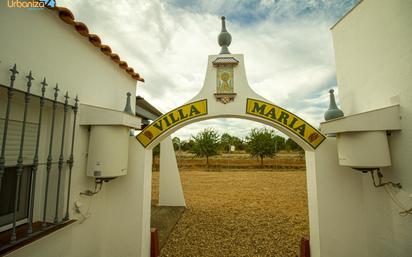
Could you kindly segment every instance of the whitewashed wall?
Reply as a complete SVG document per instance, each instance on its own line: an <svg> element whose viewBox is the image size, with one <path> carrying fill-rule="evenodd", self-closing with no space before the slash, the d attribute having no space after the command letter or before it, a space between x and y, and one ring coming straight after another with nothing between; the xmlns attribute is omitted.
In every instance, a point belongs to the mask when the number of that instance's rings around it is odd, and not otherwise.
<svg viewBox="0 0 412 257"><path fill-rule="evenodd" d="M364 0L332 29L335 51L340 104L346 116L348 115L399 103L401 108L401 119L402 131L388 135L392 161L392 167L382 170L386 180L391 180L402 183L403 189L395 195L407 206L412 208L412 198L408 197L412 192L412 169L410 162L412 155L412 17L412 1L402 0ZM366 250L362 256L381 257L387 256L406 257L412 256L412 215L403 218L398 215L399 209L393 204L383 188L374 188L369 174L360 174L348 174L347 176L357 176L359 183L351 189L358 195L353 201L361 200L362 204L359 210L347 210L351 213L358 213L360 217L354 217L354 221L359 218L364 225L359 228L359 233L365 233L365 242L362 246ZM337 240L332 247L339 247L339 240ZM336 199L338 205L340 199ZM348 215L342 212L342 216ZM336 217L337 223L340 217Z"/></svg>
<svg viewBox="0 0 412 257"><path fill-rule="evenodd" d="M32 90L35 94L40 94L41 80L46 76L48 84L47 97L52 98L52 87L59 82L60 92L59 101L63 101L63 93L68 91L71 96L78 94L81 103L122 111L125 105L126 93L131 92L133 96L136 91L136 82L98 49L89 43L88 39L81 36L70 26L59 19L56 13L48 10L34 11L7 8L7 1L0 1L0 84L9 85L10 68L15 62L20 73L17 77L15 84L16 89L25 90L26 81L25 77L30 69L36 79L33 83ZM125 256L138 256L142 248L138 241L141 221L134 217L141 215L142 210L140 202L142 196L139 192L143 182L141 178L151 174L140 174L136 172L139 162L132 153L138 150L135 139L131 138L128 175L105 184L102 191L92 198L79 196L79 192L94 188L94 179L86 177L86 165L89 135L88 128L84 126L77 126L76 131L75 162L73 170L70 210L72 218L81 219L80 215L73 212L73 201L80 200L83 204L82 211L86 214L88 207L91 217L82 223L78 222L54 233L10 254L9 256L21 256L42 257L53 256L68 257ZM45 160L48 144L48 134L50 130L50 106L49 103L44 115L41 143L41 160ZM44 188L43 181L46 167L40 166L38 176L35 220L39 220L42 214L41 209L42 203L41 199ZM17 94L12 106L12 118L22 120L23 97ZM56 123L54 159L58 159L61 135L61 109ZM38 99L32 98L28 120L37 122L37 113ZM6 90L0 89L0 117L4 118L6 98ZM65 160L67 160L72 126L68 124L65 153ZM55 199L50 199L48 213L51 219L54 213ZM56 168L52 169L51 181L56 181ZM135 98L131 97L131 105L134 110ZM71 125L71 115L67 122ZM80 109L78 118L83 114ZM51 191L56 190L52 185ZM134 247L121 247L125 245Z"/></svg>

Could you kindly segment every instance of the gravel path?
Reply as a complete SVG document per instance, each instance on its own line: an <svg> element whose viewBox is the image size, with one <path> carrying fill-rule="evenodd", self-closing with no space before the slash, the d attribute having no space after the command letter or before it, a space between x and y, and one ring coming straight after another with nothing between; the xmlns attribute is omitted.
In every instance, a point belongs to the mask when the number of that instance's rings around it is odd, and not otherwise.
<svg viewBox="0 0 412 257"><path fill-rule="evenodd" d="M302 235L308 234L308 219L306 181L305 172L301 171L285 172L207 172L183 171L181 176L188 209L183 214L162 251L161 257L229 257L256 256L285 257L298 255L299 242ZM158 173L154 172L154 195L157 190L156 184Z"/></svg>

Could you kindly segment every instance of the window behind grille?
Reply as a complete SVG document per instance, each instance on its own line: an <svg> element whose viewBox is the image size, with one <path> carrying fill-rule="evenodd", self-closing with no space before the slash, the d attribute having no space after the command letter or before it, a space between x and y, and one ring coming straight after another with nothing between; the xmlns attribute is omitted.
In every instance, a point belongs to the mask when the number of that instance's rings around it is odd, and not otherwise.
<svg viewBox="0 0 412 257"><path fill-rule="evenodd" d="M5 152L5 160L6 168L3 176L0 194L0 231L2 230L1 228L13 222L14 203L16 192L16 174L17 170L16 166L20 148L20 143L22 127L22 121L9 120L7 138ZM33 161L37 132L37 124L27 122L26 125L23 153L23 162L25 166L23 172L20 183L20 196L18 200L18 210L16 214L16 221L27 219L30 189L31 171L31 165ZM4 119L0 117L0 145L3 141Z"/></svg>
<svg viewBox="0 0 412 257"><path fill-rule="evenodd" d="M17 175L16 177L17 167L7 167L2 180L2 184L0 194L0 228L13 222L13 217L14 207L16 192L16 185ZM31 172L31 166L25 166L23 172L20 182L20 192L18 202L18 208L16 214L16 219L17 221L25 219L28 217L28 209L30 188Z"/></svg>
<svg viewBox="0 0 412 257"><path fill-rule="evenodd" d="M22 122L14 120L9 120L7 138L5 152L5 158L6 166L12 166L16 165L18 156L19 155L21 134L22 130ZM33 161L34 154L37 134L37 123L26 122L25 137L24 141L23 156L23 163L26 165L31 165ZM0 117L0 146L3 141L4 119Z"/></svg>

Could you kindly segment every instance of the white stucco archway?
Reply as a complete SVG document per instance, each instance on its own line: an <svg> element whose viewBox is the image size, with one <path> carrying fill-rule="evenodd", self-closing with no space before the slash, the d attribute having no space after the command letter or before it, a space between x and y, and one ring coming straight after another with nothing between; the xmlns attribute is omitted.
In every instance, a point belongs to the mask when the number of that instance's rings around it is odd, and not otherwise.
<svg viewBox="0 0 412 257"><path fill-rule="evenodd" d="M208 119L230 117L250 120L271 126L279 130L291 138L303 148L306 152L307 180L311 252L313 256L320 256L319 189L317 174L337 166L336 147L334 139L328 138L296 115L272 103L253 91L248 84L244 64L243 55L237 54L209 55L207 70L204 84L199 93L186 104L167 113L152 123L136 136L137 142L132 143L139 149L137 158L142 162L139 166L138 171L142 181L142 186L140 198L141 214L139 218L142 226L139 242L143 256L149 256L150 244L150 220L152 149L159 143L165 145L167 150L161 154L161 175L167 171L162 171L162 155L168 170L173 169L177 172L168 172L168 177L163 181L169 181L168 194L183 198L180 205L184 205L184 201L172 145L171 144L170 135L179 129L192 123ZM231 92L219 92L219 67L229 67L228 72L232 72L231 76L233 89ZM339 171L339 166L335 169Z"/></svg>
<svg viewBox="0 0 412 257"><path fill-rule="evenodd" d="M253 91L248 84L244 64L243 55L239 54L225 54L223 55L211 55L208 59L208 66L203 87L197 95L185 104L167 113L155 121L141 132L137 137L144 147L150 150L164 139L179 129L192 123L208 119L221 118L237 118L250 120L265 124L274 127L293 139L297 143L306 151L312 151L326 138L318 131L296 115L272 103ZM232 67L233 71L232 79L233 89L233 93L221 93L217 92L218 76L218 68L227 66ZM195 108L192 116L190 108ZM225 96L227 103L223 103ZM270 112L273 107L275 112Z"/></svg>

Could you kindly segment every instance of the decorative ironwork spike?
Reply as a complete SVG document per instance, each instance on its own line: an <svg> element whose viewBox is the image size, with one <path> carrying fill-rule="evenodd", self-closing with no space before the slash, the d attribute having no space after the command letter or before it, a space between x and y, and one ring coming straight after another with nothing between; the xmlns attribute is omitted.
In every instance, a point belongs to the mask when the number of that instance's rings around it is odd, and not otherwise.
<svg viewBox="0 0 412 257"><path fill-rule="evenodd" d="M13 68L9 70L12 72L11 79L13 81L14 81L16 77L15 75L20 73L18 72L16 64L14 64Z"/></svg>
<svg viewBox="0 0 412 257"><path fill-rule="evenodd" d="M28 74L26 77L28 80L31 86L31 81L34 80L35 80L33 76L32 75L31 69L29 72L29 76Z"/></svg>
<svg viewBox="0 0 412 257"><path fill-rule="evenodd" d="M68 108L69 104L68 106L68 99L70 98L67 90L66 93L64 97L65 99L64 105L64 109L67 113Z"/></svg>
<svg viewBox="0 0 412 257"><path fill-rule="evenodd" d="M25 100L26 104L28 104L30 99L30 89L32 85L32 80L34 80L33 75L32 77L32 73L33 72L29 71L29 75L26 76L27 80L28 78L27 85L27 90L25 96Z"/></svg>
<svg viewBox="0 0 412 257"><path fill-rule="evenodd" d="M58 87L58 83L56 83L56 86L54 88L55 93L54 94L55 99L57 99L58 93L60 90Z"/></svg>
<svg viewBox="0 0 412 257"><path fill-rule="evenodd" d="M46 88L48 85L46 81L46 80L45 76L42 82L41 81L42 89L42 93L45 92Z"/></svg>
<svg viewBox="0 0 412 257"><path fill-rule="evenodd" d="M64 97L65 97L65 103L68 103L68 99L70 98L67 90L66 93Z"/></svg>
<svg viewBox="0 0 412 257"><path fill-rule="evenodd" d="M79 99L77 94L75 100L74 109L75 113L77 113L78 107L78 105Z"/></svg>

